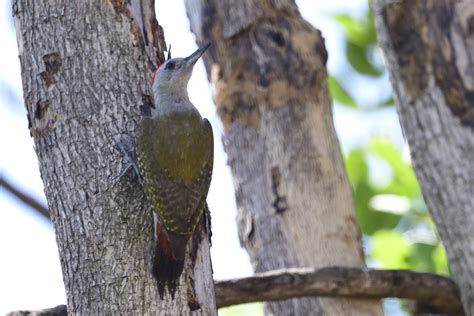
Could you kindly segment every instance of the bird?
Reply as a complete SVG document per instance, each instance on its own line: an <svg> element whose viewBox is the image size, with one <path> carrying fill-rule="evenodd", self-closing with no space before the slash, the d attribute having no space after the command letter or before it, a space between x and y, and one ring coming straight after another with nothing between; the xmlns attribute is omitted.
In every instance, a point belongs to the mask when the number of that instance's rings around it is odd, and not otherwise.
<svg viewBox="0 0 474 316"><path fill-rule="evenodd" d="M212 177L214 146L212 126L207 119L203 118L189 99L187 88L195 64L211 45L209 44L199 48L189 56L184 58L173 58L169 55L167 60L157 68L153 75L151 88L153 104L150 109L150 115L143 117L138 126L136 137L136 153L138 169L142 177L145 194L154 211L155 227L155 246L152 273L156 279L160 297L163 297L166 286L173 299L176 289L176 285L183 270L187 245L207 207L206 200Z"/></svg>

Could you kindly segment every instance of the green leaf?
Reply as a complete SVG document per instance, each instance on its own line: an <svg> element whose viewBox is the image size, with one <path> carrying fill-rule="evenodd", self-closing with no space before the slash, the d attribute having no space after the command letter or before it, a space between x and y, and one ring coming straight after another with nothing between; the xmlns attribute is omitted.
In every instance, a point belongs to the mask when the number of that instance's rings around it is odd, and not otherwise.
<svg viewBox="0 0 474 316"><path fill-rule="evenodd" d="M381 212L374 211L368 208L362 208L358 207L357 210L357 218L362 232L366 235L372 236L381 230L386 229L394 229L399 223L402 217L402 216L396 214Z"/></svg>
<svg viewBox="0 0 474 316"><path fill-rule="evenodd" d="M369 202L378 192L375 192L369 182L366 151L359 148L351 150L345 158L345 163L348 176L354 191L355 203L357 214L357 219L362 232L367 235L371 235L375 232L381 229L392 229L397 226L401 218L400 214L393 214L375 211L374 209L370 207Z"/></svg>
<svg viewBox="0 0 474 316"><path fill-rule="evenodd" d="M394 231L378 231L372 236L371 251L371 257L381 264L386 269L405 269L409 268L407 261L408 256L410 255L411 247L403 235Z"/></svg>
<svg viewBox="0 0 474 316"><path fill-rule="evenodd" d="M395 101L393 97L394 96L390 96L389 98L382 102L377 106L380 108L391 107L395 105Z"/></svg>
<svg viewBox="0 0 474 316"><path fill-rule="evenodd" d="M408 259L409 267L410 265L410 270L421 272L426 272L435 273L435 266L432 257L435 246L431 244L421 243L416 243L412 245L412 250L410 255Z"/></svg>
<svg viewBox="0 0 474 316"><path fill-rule="evenodd" d="M218 315L221 316L264 316L263 305L262 303L250 303L248 304L244 304L221 308L218 311Z"/></svg>
<svg viewBox="0 0 474 316"><path fill-rule="evenodd" d="M364 75L375 77L378 77L382 75L382 71L374 66L368 59L368 46L360 46L349 41L346 45L346 55L351 66L358 72Z"/></svg>
<svg viewBox="0 0 474 316"><path fill-rule="evenodd" d="M336 21L343 29L348 41L359 46L363 47L376 44L376 34L375 27L373 23L373 19L370 14L366 17L362 19L356 19L349 15L345 14L339 14L337 15L333 15L333 17Z"/></svg>
<svg viewBox="0 0 474 316"><path fill-rule="evenodd" d="M397 226L402 217L401 215L397 214L375 211L370 207L369 202L370 200L376 193L366 181L357 185L354 191L356 209L357 219L363 233L367 235L371 235L383 229L392 229Z"/></svg>
<svg viewBox="0 0 474 316"><path fill-rule="evenodd" d="M337 23L343 28L346 38L346 55L349 62L355 70L364 75L376 77L381 75L382 71L373 65L369 59L369 54L373 48L377 45L377 39L373 16L373 12L369 9L367 15L363 18L355 18L347 14L338 14L332 16Z"/></svg>
<svg viewBox="0 0 474 316"><path fill-rule="evenodd" d="M442 244L440 243L434 250L432 253L432 257L434 264L436 273L449 276L450 275L447 256L444 248Z"/></svg>
<svg viewBox="0 0 474 316"><path fill-rule="evenodd" d="M366 161L366 157L364 151L361 149L354 149L349 152L345 159L345 163L348 176L350 181L354 186L362 182L368 182L368 167Z"/></svg>
<svg viewBox="0 0 474 316"><path fill-rule="evenodd" d="M329 76L328 81L329 88L332 98L336 101L348 107L354 108L357 107L357 104L349 93L339 82L335 77L331 76Z"/></svg>
<svg viewBox="0 0 474 316"><path fill-rule="evenodd" d="M396 194L405 196L411 199L420 195L421 193L416 176L410 164L404 161L398 149L387 139L373 139L369 145L369 150L388 163L393 171L393 177L392 182L382 191L385 193Z"/></svg>

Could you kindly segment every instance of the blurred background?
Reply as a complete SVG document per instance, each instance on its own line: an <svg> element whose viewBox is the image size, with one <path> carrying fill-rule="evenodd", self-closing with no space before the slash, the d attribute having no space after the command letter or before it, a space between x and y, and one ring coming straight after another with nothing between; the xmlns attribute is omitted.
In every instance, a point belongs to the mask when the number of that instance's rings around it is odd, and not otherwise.
<svg viewBox="0 0 474 316"><path fill-rule="evenodd" d="M328 68L330 73L329 84L334 103L334 120L356 201L358 219L363 235L366 260L369 267L383 269L410 269L415 271L449 274L445 253L425 205L409 157L407 145L402 135L389 81L380 50L377 45L372 15L367 0L335 1L296 0L304 18L322 31L329 55ZM52 307L66 302L57 248L52 223L18 199L5 188L0 186L0 316L12 310L32 310ZM0 3L0 31L3 48L0 53L0 177L46 206L43 188L23 103L20 67L10 1ZM221 143L222 127L212 102L212 92L205 75L204 65L198 64L189 85L190 98L204 116L208 118L213 126L216 140L215 165L212 183L208 199L212 213L213 236L211 252L215 279L224 279L252 275L252 270L247 254L240 246L235 222L236 212L232 180ZM166 42L171 43L174 56L186 56L197 48L190 30L183 1L157 1L157 19L164 29ZM219 315L263 315L262 304L248 304L219 310ZM407 305L396 299L388 299L383 301L386 315L408 315Z"/></svg>

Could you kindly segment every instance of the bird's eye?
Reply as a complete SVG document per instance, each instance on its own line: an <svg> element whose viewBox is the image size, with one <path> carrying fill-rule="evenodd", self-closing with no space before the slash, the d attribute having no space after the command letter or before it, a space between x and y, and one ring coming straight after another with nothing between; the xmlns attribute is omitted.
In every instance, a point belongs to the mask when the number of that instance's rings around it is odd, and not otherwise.
<svg viewBox="0 0 474 316"><path fill-rule="evenodd" d="M173 70L175 67L175 63L172 61L168 62L165 66L165 70Z"/></svg>

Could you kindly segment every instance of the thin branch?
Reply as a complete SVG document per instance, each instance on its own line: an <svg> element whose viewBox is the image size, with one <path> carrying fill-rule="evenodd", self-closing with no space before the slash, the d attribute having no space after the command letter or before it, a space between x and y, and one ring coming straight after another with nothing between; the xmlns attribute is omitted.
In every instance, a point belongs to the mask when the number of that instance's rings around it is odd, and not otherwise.
<svg viewBox="0 0 474 316"><path fill-rule="evenodd" d="M310 296L369 298L378 298L393 297L411 299L435 309L440 312L455 314L462 314L462 306L457 285L451 279L437 275L426 273L420 273L404 270L370 270L358 268L336 267L328 267L323 269L300 268L272 271L245 278L222 281L216 281L215 286L217 306L221 307L245 303L261 301L271 301Z"/></svg>
<svg viewBox="0 0 474 316"><path fill-rule="evenodd" d="M57 307L36 311L16 311L8 313L7 316L23 316L27 315L32 316L67 316L67 306L65 305L58 305Z"/></svg>
<svg viewBox="0 0 474 316"><path fill-rule="evenodd" d="M41 203L34 198L32 197L28 194L22 191L17 187L4 178L0 175L0 187L5 187L6 189L20 200L45 217L46 217L46 219L50 220L49 212L47 208Z"/></svg>

